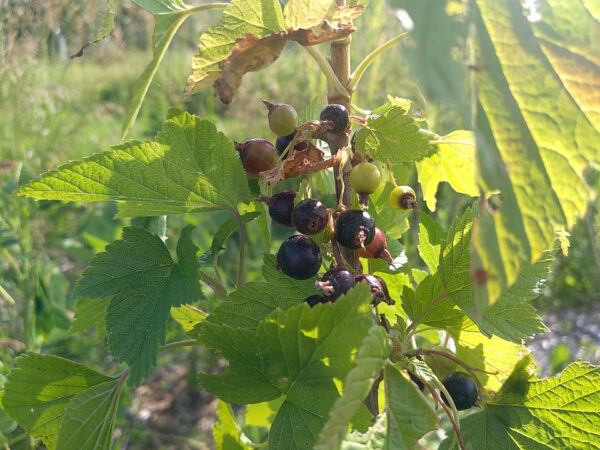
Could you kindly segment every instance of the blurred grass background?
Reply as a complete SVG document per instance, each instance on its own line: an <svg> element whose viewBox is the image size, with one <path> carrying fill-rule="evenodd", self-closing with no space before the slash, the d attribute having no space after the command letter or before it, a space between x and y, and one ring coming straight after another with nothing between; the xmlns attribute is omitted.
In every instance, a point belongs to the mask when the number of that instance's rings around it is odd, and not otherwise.
<svg viewBox="0 0 600 450"><path fill-rule="evenodd" d="M110 37L86 49L82 58L69 59L83 44L94 37L102 22L106 7L104 3L75 0L0 0L0 387L15 355L26 349L51 352L110 371L117 365L93 332L79 340L66 335L76 302L69 292L91 256L117 237L130 220L114 220L115 204L83 204L46 201L38 202L10 196L19 184L61 164L100 152L119 142L122 123L133 85L151 58L153 17L130 1L117 2L116 27ZM372 65L354 96L354 104L368 111L386 102L387 94L413 99L429 120L429 127L440 134L468 127L468 77L464 61L465 27L461 26L460 2L429 0L418 2L373 0L356 24L359 31L352 36L354 66L372 49L403 30L401 7L415 20L414 41L404 41ZM185 101L181 97L200 33L218 20L218 12L205 12L189 18L173 41L150 88L130 138L149 139L160 129L169 107L177 107L214 121L230 139L241 141L254 137L275 138L268 129L262 99L293 104L300 111L316 97L325 103L326 82L311 56L297 45L290 44L280 59L264 71L248 74L230 106L220 105L209 88ZM550 277L535 304L543 314L569 307L587 310L600 300L599 211L597 200L572 232L569 258L558 254ZM199 225L194 238L201 249L207 249L218 226L228 218L221 214L169 218L175 228L187 221ZM445 227L471 200L456 194L444 182L438 194L439 210L432 215ZM258 278L263 244L255 224L250 226L250 276ZM224 272L234 273L237 262L237 238L235 234L221 260ZM416 261L416 230L414 226L404 241L410 262ZM213 356L197 349L187 363L215 364ZM561 345L555 359L562 362L574 357ZM167 339L181 337L177 327L172 327ZM414 169L402 183L417 181ZM152 227L151 220L141 219L136 225ZM144 434L132 424L131 433ZM276 230L276 240L286 235Z"/></svg>

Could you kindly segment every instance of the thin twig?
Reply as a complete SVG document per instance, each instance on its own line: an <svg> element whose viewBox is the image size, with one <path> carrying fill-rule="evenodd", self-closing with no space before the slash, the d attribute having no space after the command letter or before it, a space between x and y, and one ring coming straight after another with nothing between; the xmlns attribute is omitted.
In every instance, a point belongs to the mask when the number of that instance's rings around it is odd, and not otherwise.
<svg viewBox="0 0 600 450"><path fill-rule="evenodd" d="M178 341L167 344L164 345L159 348L159 352L160 352L171 349L176 348L191 346L197 345L199 343L195 340L191 339L187 340Z"/></svg>
<svg viewBox="0 0 600 450"><path fill-rule="evenodd" d="M342 84L330 64L322 53L318 49L313 46L301 46L312 55L326 77L328 86L328 97L344 97L349 98L350 96L347 90Z"/></svg>
<svg viewBox="0 0 600 450"><path fill-rule="evenodd" d="M438 404L440 404L449 418L455 431L455 435L458 440L461 450L465 450L465 446L464 441L462 435L460 431L459 425L453 413L441 398L437 391L428 383L424 382L425 386L427 387L431 394Z"/></svg>
<svg viewBox="0 0 600 450"><path fill-rule="evenodd" d="M447 297L446 291L444 291L436 297L406 329L406 334L409 338L419 324L422 319L443 299Z"/></svg>
<svg viewBox="0 0 600 450"><path fill-rule="evenodd" d="M238 272L236 286L238 288L242 286L244 282L245 246L245 242L244 229L241 217L237 209L232 209L233 213L237 221L240 241L240 251Z"/></svg>

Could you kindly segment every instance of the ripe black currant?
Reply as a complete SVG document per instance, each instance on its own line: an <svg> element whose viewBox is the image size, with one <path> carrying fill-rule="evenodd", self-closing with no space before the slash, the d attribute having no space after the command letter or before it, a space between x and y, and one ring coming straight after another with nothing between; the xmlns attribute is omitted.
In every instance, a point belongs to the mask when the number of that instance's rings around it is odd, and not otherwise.
<svg viewBox="0 0 600 450"><path fill-rule="evenodd" d="M407 371L410 378L418 387L420 391L423 391L425 386L422 380L420 379L410 371Z"/></svg>
<svg viewBox="0 0 600 450"><path fill-rule="evenodd" d="M276 149L270 142L264 139L256 138L243 142L245 143L236 143L236 148L240 153L240 157L244 168L248 177L257 177L260 172L266 171L274 168L277 164L278 156Z"/></svg>
<svg viewBox="0 0 600 450"><path fill-rule="evenodd" d="M320 303L326 303L329 301L321 295L313 295L303 300L307 303L308 303L311 308Z"/></svg>
<svg viewBox="0 0 600 450"><path fill-rule="evenodd" d="M369 285L373 298L372 304L376 305L382 302L391 305L395 304L395 300L391 299L385 281L381 277L369 274L359 274L354 279L356 283L364 281Z"/></svg>
<svg viewBox="0 0 600 450"><path fill-rule="evenodd" d="M457 410L463 410L471 408L475 403L478 397L478 393L476 385L470 376L463 372L453 372L446 376L442 382L444 386L450 395L455 405ZM443 393L441 393L441 397L446 404L449 404Z"/></svg>
<svg viewBox="0 0 600 450"><path fill-rule="evenodd" d="M276 140L275 146L278 154L280 157L283 152L288 146L296 135L296 130L294 130L291 134L284 136L279 136ZM287 152L286 158L290 155L291 151L291 150Z"/></svg>
<svg viewBox="0 0 600 450"><path fill-rule="evenodd" d="M315 283L315 288L320 290L325 298L331 301L335 301L339 297L344 294L355 285L354 277L348 270L341 268L332 268L326 272L321 280Z"/></svg>
<svg viewBox="0 0 600 450"><path fill-rule="evenodd" d="M321 111L320 118L321 121L328 120L333 123L333 127L330 131L336 134L340 134L346 131L349 124L350 118L348 110L342 105L338 104L329 104Z"/></svg>
<svg viewBox="0 0 600 450"><path fill-rule="evenodd" d="M329 214L325 206L320 201L313 199L305 199L296 205L292 213L292 223L300 233L307 235L312 235L320 232L327 226Z"/></svg>
<svg viewBox="0 0 600 450"><path fill-rule="evenodd" d="M263 201L268 205L271 218L277 223L286 227L293 227L292 220L292 212L294 208L294 200L298 192L291 190L287 190L276 194L271 197L260 195L256 200Z"/></svg>
<svg viewBox="0 0 600 450"><path fill-rule="evenodd" d="M375 226L373 220L369 214L361 210L347 210L339 214L335 226L335 230L336 240L343 246L350 249L355 249L363 248L373 240L375 233Z"/></svg>
<svg viewBox="0 0 600 450"><path fill-rule="evenodd" d="M294 235L285 240L280 247L277 256L277 266L285 274L295 279L302 280L310 278L318 272L322 262L321 251L319 247L311 238L301 235Z"/></svg>
<svg viewBox="0 0 600 450"><path fill-rule="evenodd" d="M373 240L367 245L363 248L359 248L358 251L359 256L365 258L379 258L383 259L391 265L393 264L393 260L387 248L387 244L385 235L380 229L376 227L375 230L375 234Z"/></svg>
<svg viewBox="0 0 600 450"><path fill-rule="evenodd" d="M268 116L269 125L272 131L279 136L286 136L290 134L294 131L297 124L298 115L294 107L288 104L273 104L263 100L263 102L269 111Z"/></svg>

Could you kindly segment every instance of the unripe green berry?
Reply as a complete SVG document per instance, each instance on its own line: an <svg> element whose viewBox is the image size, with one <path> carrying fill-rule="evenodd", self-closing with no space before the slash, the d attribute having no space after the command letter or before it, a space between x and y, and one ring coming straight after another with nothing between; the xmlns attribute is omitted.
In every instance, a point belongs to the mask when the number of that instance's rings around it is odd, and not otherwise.
<svg viewBox="0 0 600 450"><path fill-rule="evenodd" d="M273 104L266 101L262 101L269 110L268 116L269 126L273 132L279 136L287 136L294 132L297 124L298 116L294 107L288 104Z"/></svg>
<svg viewBox="0 0 600 450"><path fill-rule="evenodd" d="M350 183L353 189L358 193L370 194L374 192L380 184L381 178L381 174L377 166L369 162L363 162L353 168L350 174Z"/></svg>

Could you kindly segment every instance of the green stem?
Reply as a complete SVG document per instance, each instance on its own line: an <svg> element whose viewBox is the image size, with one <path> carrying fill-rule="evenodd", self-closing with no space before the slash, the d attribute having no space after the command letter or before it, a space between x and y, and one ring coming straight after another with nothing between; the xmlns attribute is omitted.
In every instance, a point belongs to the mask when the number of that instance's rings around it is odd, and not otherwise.
<svg viewBox="0 0 600 450"><path fill-rule="evenodd" d="M203 282L207 284L215 293L219 297L223 300L228 300L228 294L227 290L223 284L221 279L212 277L199 269L199 275Z"/></svg>
<svg viewBox="0 0 600 450"><path fill-rule="evenodd" d="M237 288L241 287L244 283L245 246L245 240L243 223L240 215L238 210L234 208L233 213L237 221L240 241L240 249L239 264L237 278L236 286Z"/></svg>
<svg viewBox="0 0 600 450"><path fill-rule="evenodd" d="M452 398L443 384L436 376L435 381L447 400L450 402L450 408L447 406L438 393L428 382L423 382L430 392L432 396L443 408L450 420L455 431L455 434L450 448L453 448L457 439L461 449L465 450L465 444L460 430L458 412Z"/></svg>
<svg viewBox="0 0 600 450"><path fill-rule="evenodd" d="M381 45L374 50L368 55L364 58L354 71L351 76L351 80L348 89L351 93L355 90L359 83L364 73L373 61L381 54L387 50L395 45L399 41L404 39L410 35L406 32L398 35Z"/></svg>
<svg viewBox="0 0 600 450"><path fill-rule="evenodd" d="M327 80L328 90L328 97L341 97L350 98L349 94L345 87L344 87L335 73L331 65L320 51L313 46L302 46L306 51L310 53L319 65Z"/></svg>
<svg viewBox="0 0 600 450"><path fill-rule="evenodd" d="M159 352L176 348L191 346L197 345L199 343L195 340L192 339L188 340L178 341L167 344L164 345L159 348Z"/></svg>
<svg viewBox="0 0 600 450"><path fill-rule="evenodd" d="M448 294L444 291L433 300L406 329L406 335L407 341L414 332L416 328L420 323L420 322L426 315L428 313L442 300L447 297Z"/></svg>
<svg viewBox="0 0 600 450"><path fill-rule="evenodd" d="M16 302L15 301L9 293L5 290L1 284L0 285L0 296L4 298L7 302L13 305L15 305Z"/></svg>

